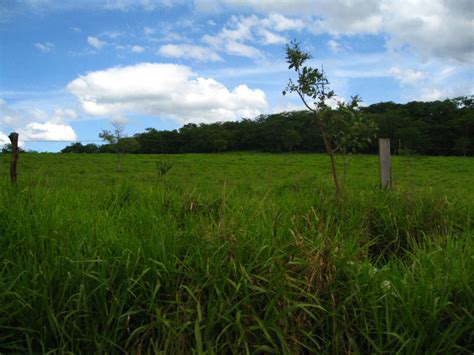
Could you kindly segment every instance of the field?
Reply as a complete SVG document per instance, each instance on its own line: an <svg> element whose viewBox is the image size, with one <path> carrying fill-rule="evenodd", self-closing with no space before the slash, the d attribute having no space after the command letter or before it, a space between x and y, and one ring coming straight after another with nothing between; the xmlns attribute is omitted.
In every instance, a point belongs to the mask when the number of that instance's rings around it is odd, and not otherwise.
<svg viewBox="0 0 474 355"><path fill-rule="evenodd" d="M314 154L293 154L137 155L126 155L119 171L115 155L31 154L20 155L18 186L12 187L8 178L9 155L0 155L0 352L54 352L117 353L121 352L177 354L192 353L407 353L461 354L474 352L474 231L472 217L474 202L474 158L401 156L393 158L393 189L388 192L378 190L378 161L376 156L350 156L343 179L344 189L342 201L335 201L327 156ZM174 165L165 175L158 174L167 161Z"/></svg>

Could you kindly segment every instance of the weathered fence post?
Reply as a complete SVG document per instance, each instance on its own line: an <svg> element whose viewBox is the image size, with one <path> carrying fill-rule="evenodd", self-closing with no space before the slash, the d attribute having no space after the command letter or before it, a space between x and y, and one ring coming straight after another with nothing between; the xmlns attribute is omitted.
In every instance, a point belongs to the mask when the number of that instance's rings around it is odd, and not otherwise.
<svg viewBox="0 0 474 355"><path fill-rule="evenodd" d="M9 136L9 138L11 142L12 153L10 165L10 175L12 184L15 184L17 179L17 172L16 167L18 159L18 142L19 134L15 132L12 132Z"/></svg>
<svg viewBox="0 0 474 355"><path fill-rule="evenodd" d="M391 177L390 154L390 138L379 138L379 150L380 170L380 174L381 188L384 189L391 187Z"/></svg>

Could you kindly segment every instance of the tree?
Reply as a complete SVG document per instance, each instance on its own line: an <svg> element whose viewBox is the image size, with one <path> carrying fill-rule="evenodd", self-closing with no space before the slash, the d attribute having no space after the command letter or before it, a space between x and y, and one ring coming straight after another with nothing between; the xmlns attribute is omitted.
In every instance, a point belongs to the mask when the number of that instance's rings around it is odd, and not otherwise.
<svg viewBox="0 0 474 355"><path fill-rule="evenodd" d="M135 138L130 138L125 136L124 133L125 126L123 122L114 119L111 123L113 127L113 131L103 130L99 135L100 138L106 142L107 142L112 151L116 153L117 158L118 170L121 170L122 162L122 157L127 153L133 153L139 150L139 144Z"/></svg>
<svg viewBox="0 0 474 355"><path fill-rule="evenodd" d="M113 132L108 130L104 130L103 129L101 133L99 133L99 137L106 142L110 144L116 144L124 134L124 130L125 126L123 122L118 120L113 120L111 123L113 127Z"/></svg>
<svg viewBox="0 0 474 355"><path fill-rule="evenodd" d="M357 96L353 97L350 103L346 104L341 101L338 105L338 109L334 110L326 103L335 96L333 91L328 89L329 82L326 77L323 69L313 68L304 64L312 58L310 54L302 51L298 42L292 41L286 48L286 60L289 65L288 69L293 69L297 76L296 82L290 78L286 88L283 92L283 96L290 92L296 92L308 110L312 113L322 139L324 144L325 149L330 158L332 175L335 187L336 197L339 200L341 196L341 188L338 177L335 159L335 153L339 150L344 152L348 149L357 147L363 144L363 142L370 142L370 136L374 134L372 129L365 129L371 127L376 127L373 124L367 125L362 118L361 114L358 110L358 104L360 100ZM357 134L353 135L353 131L357 126Z"/></svg>
<svg viewBox="0 0 474 355"><path fill-rule="evenodd" d="M1 151L3 153L11 153L12 151L12 147L11 143L5 143ZM23 148L19 147L18 148L18 152L24 153L26 152Z"/></svg>
<svg viewBox="0 0 474 355"><path fill-rule="evenodd" d="M349 153L360 151L366 148L370 144L378 129L375 121L368 119L362 115L358 109L359 98L355 95L349 105L341 103L338 104L338 108L336 113L337 117L334 121L334 126L331 131L333 136L331 142L334 146L333 152L342 152L344 167L344 176L347 169L346 156Z"/></svg>
<svg viewBox="0 0 474 355"><path fill-rule="evenodd" d="M459 137L455 142L454 151L459 154L460 153L464 156L466 156L469 149L470 142L468 138L464 137Z"/></svg>

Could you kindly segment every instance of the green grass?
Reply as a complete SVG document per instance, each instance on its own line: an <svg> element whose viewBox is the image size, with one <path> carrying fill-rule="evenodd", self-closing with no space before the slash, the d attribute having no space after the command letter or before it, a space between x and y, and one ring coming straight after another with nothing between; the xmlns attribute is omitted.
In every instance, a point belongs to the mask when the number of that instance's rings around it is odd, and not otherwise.
<svg viewBox="0 0 474 355"><path fill-rule="evenodd" d="M421 353L458 354L474 352L474 252L472 214L474 203L474 159L437 157L395 157L393 161L394 186L391 192L378 191L378 158L370 156L351 156L345 177L343 201L335 202L327 156L310 154L242 154L161 156L145 155L125 155L122 171L117 171L115 156L105 155L21 154L18 185L12 188L8 179L8 155L0 156L0 352L89 352L217 353ZM157 161L174 161L173 169L160 178Z"/></svg>

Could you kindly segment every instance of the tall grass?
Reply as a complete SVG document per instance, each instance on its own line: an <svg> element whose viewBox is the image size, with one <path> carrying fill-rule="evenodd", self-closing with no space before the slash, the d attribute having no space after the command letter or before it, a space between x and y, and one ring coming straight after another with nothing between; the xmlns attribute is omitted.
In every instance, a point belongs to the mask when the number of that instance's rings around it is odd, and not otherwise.
<svg viewBox="0 0 474 355"><path fill-rule="evenodd" d="M343 200L336 203L323 157L312 155L226 155L211 156L191 155L173 157L174 165L163 180L156 174L156 159L150 156L127 156L121 173L114 170L113 157L93 156L23 155L19 184L12 188L5 176L0 182L0 352L39 352L268 353L468 353L474 351L474 290L474 252L472 218L473 198L465 193L472 187L459 184L448 187L427 176L415 176L405 163L402 173L395 173L395 189L387 193L377 190L376 160L372 157L352 157ZM465 180L473 170L472 164L460 174L472 160L451 158L444 172ZM430 159L413 162L420 168L430 171ZM421 181L422 187L413 186L412 181ZM362 168L367 176L359 177Z"/></svg>

